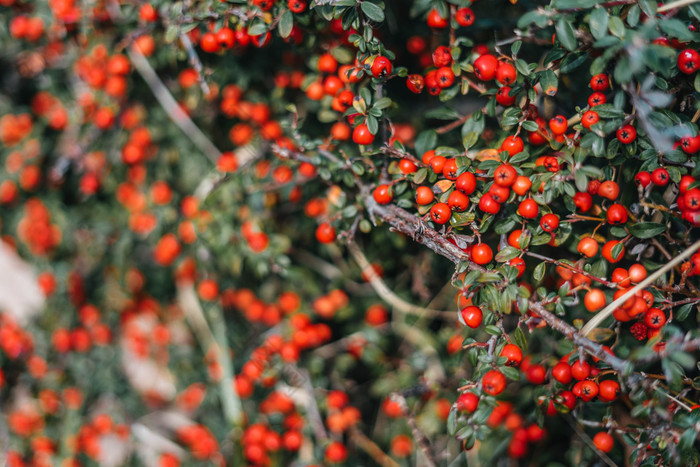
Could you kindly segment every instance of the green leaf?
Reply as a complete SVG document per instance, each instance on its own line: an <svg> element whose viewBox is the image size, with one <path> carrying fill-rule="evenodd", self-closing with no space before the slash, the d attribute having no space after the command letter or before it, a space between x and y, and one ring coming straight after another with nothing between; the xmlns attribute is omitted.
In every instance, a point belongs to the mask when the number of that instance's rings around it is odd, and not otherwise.
<svg viewBox="0 0 700 467"><path fill-rule="evenodd" d="M624 39L626 33L626 29L624 23L621 18L616 16L609 17L609 29L612 34L620 39Z"/></svg>
<svg viewBox="0 0 700 467"><path fill-rule="evenodd" d="M268 27L262 20L258 20L254 19L251 23L251 25L248 30L248 34L251 36L257 36L263 34L268 31Z"/></svg>
<svg viewBox="0 0 700 467"><path fill-rule="evenodd" d="M543 279L546 267L546 263L542 262L536 266L533 272L533 278L536 282L540 282Z"/></svg>
<svg viewBox="0 0 700 467"><path fill-rule="evenodd" d="M363 1L361 4L361 8L364 14L371 20L375 22L380 22L384 21L385 17L383 9L377 5L367 1Z"/></svg>
<svg viewBox="0 0 700 467"><path fill-rule="evenodd" d="M377 118L371 115L367 115L367 118L366 122L369 130L372 135L376 135L378 131L378 128L379 124Z"/></svg>
<svg viewBox="0 0 700 467"><path fill-rule="evenodd" d="M507 246L509 247L502 248L497 254L495 258L497 262L505 262L510 260L516 257L520 254L521 250L518 249L511 246Z"/></svg>
<svg viewBox="0 0 700 467"><path fill-rule="evenodd" d="M690 41L694 40L694 34L688 30L687 24L677 19L673 18L666 18L659 24L662 31L669 35L669 36L677 38L682 41Z"/></svg>
<svg viewBox="0 0 700 467"><path fill-rule="evenodd" d="M676 310L674 312L674 319L677 321L685 321L689 315L693 305L689 303L680 307Z"/></svg>
<svg viewBox="0 0 700 467"><path fill-rule="evenodd" d="M460 118L460 114L449 106L442 106L437 108L430 110L424 114L425 119L426 118L438 119L443 120L451 120Z"/></svg>
<svg viewBox="0 0 700 467"><path fill-rule="evenodd" d="M289 10L285 10L281 16L279 21L278 26L279 33L281 37L286 38L290 36L293 26L294 22L292 12Z"/></svg>
<svg viewBox="0 0 700 467"><path fill-rule="evenodd" d="M425 152L435 147L437 143L437 133L433 130L423 130L417 137L415 143L415 147L416 153L420 159Z"/></svg>
<svg viewBox="0 0 700 467"><path fill-rule="evenodd" d="M567 50L572 51L577 48L577 41L575 36L575 32L570 22L566 18L562 17L556 24L556 32L557 38L560 42Z"/></svg>
<svg viewBox="0 0 700 467"><path fill-rule="evenodd" d="M629 226L629 230L632 235L638 238L646 239L654 237L666 231L666 226L663 224L651 222L641 222Z"/></svg>
<svg viewBox="0 0 700 467"><path fill-rule="evenodd" d="M540 83L544 92L549 96L553 96L557 94L558 88L558 79L555 73L551 70L544 70L540 76ZM536 127L535 130L529 130L532 131L536 131Z"/></svg>
<svg viewBox="0 0 700 467"><path fill-rule="evenodd" d="M375 102L372 108L376 108L381 110L387 108L392 105L392 101L391 99L387 97L383 97Z"/></svg>
<svg viewBox="0 0 700 467"><path fill-rule="evenodd" d="M520 327L517 327L515 330L513 339L518 346L525 352L527 351L527 341L524 333Z"/></svg>
<svg viewBox="0 0 700 467"><path fill-rule="evenodd" d="M484 331L489 334L496 336L500 336L501 332L500 328L494 325L488 325L484 327Z"/></svg>

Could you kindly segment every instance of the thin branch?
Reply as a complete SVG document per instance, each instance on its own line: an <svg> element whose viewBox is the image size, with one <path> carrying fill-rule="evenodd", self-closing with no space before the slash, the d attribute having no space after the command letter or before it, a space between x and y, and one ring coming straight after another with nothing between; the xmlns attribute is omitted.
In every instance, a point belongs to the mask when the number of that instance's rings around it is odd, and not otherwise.
<svg viewBox="0 0 700 467"><path fill-rule="evenodd" d="M578 346L586 350L587 353L607 363L613 369L619 373L625 374L631 367L629 362L610 354L604 350L602 346L585 337L572 326L559 318L550 312L539 302L531 302L528 306L552 328L558 331Z"/></svg>
<svg viewBox="0 0 700 467"><path fill-rule="evenodd" d="M375 443L363 433L354 427L350 432L350 438L355 445L364 451L370 456L371 456L376 463L382 467L400 467L400 465L389 456Z"/></svg>
<svg viewBox="0 0 700 467"><path fill-rule="evenodd" d="M216 325L213 333L206 319L192 284L181 282L177 284L177 299L204 352L212 351L223 372L223 376L220 380L220 395L223 409L227 420L234 426L241 426L243 421L243 414L241 402L234 385L233 376L233 364L226 343L226 329L222 317Z"/></svg>
<svg viewBox="0 0 700 467"><path fill-rule="evenodd" d="M662 13L674 9L683 7L691 4L696 3L700 0L678 0L661 6L657 8L657 13Z"/></svg>
<svg viewBox="0 0 700 467"><path fill-rule="evenodd" d="M579 273L608 287L613 288L617 287L616 283L609 281L603 278L600 278L589 273L581 269L564 262L551 258L532 252L528 251L525 254L528 256L559 266L566 268L576 273Z"/></svg>
<svg viewBox="0 0 700 467"><path fill-rule="evenodd" d="M606 454L602 451L596 447L593 441L578 425L571 416L566 416L565 418L568 423L579 437L598 455L601 460L611 467L617 467L617 464Z"/></svg>
<svg viewBox="0 0 700 467"><path fill-rule="evenodd" d="M355 243L349 243L347 247L355 262L360 266L362 273L368 280L378 295L387 303L402 313L423 316L434 317L438 317L448 321L454 321L457 317L457 311L443 311L426 308L414 305L404 300L393 292L379 276L369 262L364 254Z"/></svg>
<svg viewBox="0 0 700 467"><path fill-rule="evenodd" d="M425 456L425 465L429 467L437 467L438 464L433 453L430 441L417 424L416 419L410 411L405 397L397 393L391 394L391 399L399 404L408 424L412 431L414 438L418 444Z"/></svg>
<svg viewBox="0 0 700 467"><path fill-rule="evenodd" d="M687 248L680 254L663 266L634 287L633 287L594 316L583 328L581 332L585 336L587 335L609 316L623 303L639 291L651 284L658 278L687 258L700 248L700 239Z"/></svg>
<svg viewBox="0 0 700 467"><path fill-rule="evenodd" d="M212 163L216 163L222 153L196 125L182 109L159 77L146 58L133 42L126 50L130 60L149 87L160 104L171 119L209 159ZM116 23L122 22L123 18L118 0L109 0L106 6L111 19Z"/></svg>
<svg viewBox="0 0 700 467"><path fill-rule="evenodd" d="M306 392L307 398L309 402L306 408L316 439L322 442L328 439L328 435L325 430L318 406L314 394L314 389L308 371L304 369L303 370L291 364L284 365L284 371L294 379L296 380L297 387Z"/></svg>
<svg viewBox="0 0 700 467"><path fill-rule="evenodd" d="M207 97L210 93L210 89L208 84L204 78L202 63L198 56L188 35L183 33L184 34L180 34L180 40L187 53L189 61L193 68L197 73L197 78L203 93Z"/></svg>
<svg viewBox="0 0 700 467"><path fill-rule="evenodd" d="M419 243L424 245L440 255L451 260L455 264L466 262L469 270L486 271L483 267L470 261L470 255L433 229L428 227L418 217L395 205L379 205L370 195L364 197L364 203L370 216L381 219L391 225L392 230L397 231L409 236Z"/></svg>

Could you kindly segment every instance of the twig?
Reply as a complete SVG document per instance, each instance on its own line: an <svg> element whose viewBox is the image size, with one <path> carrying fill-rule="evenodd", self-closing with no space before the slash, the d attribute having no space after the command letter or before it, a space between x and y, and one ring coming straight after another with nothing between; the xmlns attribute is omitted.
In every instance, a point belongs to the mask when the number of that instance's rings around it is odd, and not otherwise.
<svg viewBox="0 0 700 467"><path fill-rule="evenodd" d="M685 6L696 3L700 0L678 0L661 6L657 8L657 13L662 13L667 11Z"/></svg>
<svg viewBox="0 0 700 467"><path fill-rule="evenodd" d="M414 438L421 449L425 456L425 464L429 467L437 467L438 464L432 451L430 441L423 431L418 426L415 418L409 409L405 397L397 393L391 393L391 399L399 404L408 424L412 431Z"/></svg>
<svg viewBox="0 0 700 467"><path fill-rule="evenodd" d="M228 351L228 347L225 343L226 335L226 329L222 318L214 327L215 335L208 324L192 284L181 282L177 284L177 299L204 352L213 351L218 363L222 369L223 375L220 381L220 393L223 410L227 420L234 426L240 426L243 421L243 413L240 399L235 389L233 378L233 365Z"/></svg>
<svg viewBox="0 0 700 467"><path fill-rule="evenodd" d="M538 302L530 302L529 307L546 322L549 326L563 334L578 346L586 350L587 353L607 363L613 369L619 373L625 374L631 367L630 363L606 352L601 345L597 344L580 333L572 326L557 317L553 314L546 310L542 304Z"/></svg>
<svg viewBox="0 0 700 467"><path fill-rule="evenodd" d="M564 262L551 258L535 253L528 251L525 254L528 256L559 266L566 268L576 273L581 274L606 286L611 288L618 287L616 283L609 281L603 278L600 278L589 273L581 269Z"/></svg>
<svg viewBox="0 0 700 467"><path fill-rule="evenodd" d="M380 205L369 195L364 197L364 203L369 214L390 224L393 230L397 231L410 236L416 241L426 246L435 252L449 259L456 264L466 262L469 270L476 270L484 272L484 268L470 261L470 255L433 229L427 227L419 218L405 210L395 205Z"/></svg>
<svg viewBox="0 0 700 467"><path fill-rule="evenodd" d="M431 317L438 317L448 321L453 321L457 318L456 311L443 311L426 308L414 305L404 300L393 292L378 275L367 259L365 255L355 243L349 243L347 247L353 258L361 268L363 274L368 280L376 292L382 299L400 312L405 314L424 315Z"/></svg>
<svg viewBox="0 0 700 467"><path fill-rule="evenodd" d="M581 332L585 337L613 312L617 307L638 292L652 283L658 278L674 267L685 259L693 254L700 246L700 239L687 248L680 254L635 286L628 290L628 291L595 315L583 328Z"/></svg>
<svg viewBox="0 0 700 467"><path fill-rule="evenodd" d="M602 451L596 447L593 441L576 423L570 416L565 417L568 423L580 438L599 456L601 460L611 467L617 467L617 464L608 456Z"/></svg>
<svg viewBox="0 0 700 467"><path fill-rule="evenodd" d="M400 467L400 465L389 456L375 443L359 430L357 428L353 428L350 432L350 437L354 444L371 456L376 463L382 467Z"/></svg>
<svg viewBox="0 0 700 467"><path fill-rule="evenodd" d="M309 416L316 439L322 442L328 439L316 400L314 393L314 389L307 370L303 370L291 364L284 365L284 370L298 381L297 386L306 392L309 402L307 405L306 409Z"/></svg>
<svg viewBox="0 0 700 467"><path fill-rule="evenodd" d="M203 65L196 52L188 35L183 33L184 34L180 34L180 40L187 53L191 65L197 73L198 81L205 96L209 96L210 90L209 86L204 78L203 71Z"/></svg>

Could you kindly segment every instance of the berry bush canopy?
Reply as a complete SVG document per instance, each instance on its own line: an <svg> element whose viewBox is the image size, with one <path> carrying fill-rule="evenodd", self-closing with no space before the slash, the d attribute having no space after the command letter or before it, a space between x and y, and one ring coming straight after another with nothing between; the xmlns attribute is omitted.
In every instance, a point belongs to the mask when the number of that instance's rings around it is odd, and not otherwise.
<svg viewBox="0 0 700 467"><path fill-rule="evenodd" d="M0 0L0 214L2 283L21 283L18 264L30 263L34 272L21 286L0 288L0 464L9 466L226 465L275 466L406 465L698 465L700 421L700 235L700 72L700 3L696 0L392 0L95 0Z"/></svg>

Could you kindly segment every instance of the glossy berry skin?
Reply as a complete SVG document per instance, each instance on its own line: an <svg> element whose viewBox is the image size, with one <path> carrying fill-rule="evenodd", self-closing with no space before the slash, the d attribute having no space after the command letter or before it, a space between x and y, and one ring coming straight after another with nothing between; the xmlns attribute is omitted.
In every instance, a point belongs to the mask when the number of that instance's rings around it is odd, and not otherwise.
<svg viewBox="0 0 700 467"><path fill-rule="evenodd" d="M606 103L607 100L605 96L602 92L594 92L589 96L588 101L589 106L592 107Z"/></svg>
<svg viewBox="0 0 700 467"><path fill-rule="evenodd" d="M508 358L506 365L515 367L519 366L523 358L522 351L517 345L513 344L506 344L502 350L500 356Z"/></svg>
<svg viewBox="0 0 700 467"><path fill-rule="evenodd" d="M488 214L495 214L499 212L501 205L493 197L490 193L486 193L479 199L479 208L484 212Z"/></svg>
<svg viewBox="0 0 700 467"><path fill-rule="evenodd" d="M595 124L599 121L599 117L598 113L592 110L589 110L583 113L581 120L581 125L588 129L589 129Z"/></svg>
<svg viewBox="0 0 700 467"><path fill-rule="evenodd" d="M550 129L554 135L563 135L566 131L568 127L568 123L566 117L562 115L558 115L549 120L549 126Z"/></svg>
<svg viewBox="0 0 700 467"><path fill-rule="evenodd" d="M416 189L416 201L418 205L426 205L432 203L434 200L434 193L430 187L425 186L421 186Z"/></svg>
<svg viewBox="0 0 700 467"><path fill-rule="evenodd" d="M475 17L473 12L470 8L466 7L462 7L457 10L455 14L455 19L458 25L465 27L471 26L475 22Z"/></svg>
<svg viewBox="0 0 700 467"><path fill-rule="evenodd" d="M506 383L506 377L500 371L496 370L490 370L483 376L482 381L483 389L486 394L496 396L501 393L505 389Z"/></svg>
<svg viewBox="0 0 700 467"><path fill-rule="evenodd" d="M636 129L631 125L625 125L618 129L616 135L617 139L623 144L629 144L633 142L636 138L637 134Z"/></svg>
<svg viewBox="0 0 700 467"><path fill-rule="evenodd" d="M502 86L498 91L496 95L496 101L501 105L506 107L511 106L515 103L517 97L509 95L512 88L508 86Z"/></svg>
<svg viewBox="0 0 700 467"><path fill-rule="evenodd" d="M575 379L580 381L585 379L589 376L591 372L591 368L589 363L576 360L571 366L571 374Z"/></svg>
<svg viewBox="0 0 700 467"><path fill-rule="evenodd" d="M608 209L606 215L608 223L612 225L621 224L627 222L628 217L626 208L620 204L612 204Z"/></svg>
<svg viewBox="0 0 700 467"><path fill-rule="evenodd" d="M658 186L666 186L670 180L670 176L667 170L662 167L660 167L651 172L651 182Z"/></svg>
<svg viewBox="0 0 700 467"><path fill-rule="evenodd" d="M323 244L327 244L331 243L335 240L336 236L336 232L333 226L326 222L324 222L318 226L315 234L318 241Z"/></svg>
<svg viewBox="0 0 700 467"><path fill-rule="evenodd" d="M470 172L465 172L458 176L455 182L455 188L462 192L466 195L470 195L475 191L476 187L476 178L474 174Z"/></svg>
<svg viewBox="0 0 700 467"><path fill-rule="evenodd" d="M687 154L694 154L700 151L700 135L695 136L686 136L681 139L681 149Z"/></svg>
<svg viewBox="0 0 700 467"><path fill-rule="evenodd" d="M558 362L552 369L552 377L559 382L563 384L567 384L571 382L572 379L571 368L569 364L565 362Z"/></svg>
<svg viewBox="0 0 700 467"><path fill-rule="evenodd" d="M517 72L515 68L511 63L505 62L499 62L499 64L496 75L496 79L500 84L507 85L513 84L517 78Z"/></svg>
<svg viewBox="0 0 700 467"><path fill-rule="evenodd" d="M478 328L481 324L483 317L483 313L480 307L474 306L467 306L460 312L463 319L466 325L473 329Z"/></svg>
<svg viewBox="0 0 700 467"><path fill-rule="evenodd" d="M371 134L371 133L367 125L363 123L355 127L352 134L352 138L354 143L361 145L367 145L371 144L374 140L375 136Z"/></svg>
<svg viewBox="0 0 700 467"><path fill-rule="evenodd" d="M433 28L440 29L446 28L448 25L447 19L441 16L437 9L432 9L428 14L427 18L427 22L428 26Z"/></svg>
<svg viewBox="0 0 700 467"><path fill-rule="evenodd" d="M496 76L499 63L495 56L488 54L484 54L475 60L474 65L474 72L479 79L483 81L489 81L495 78Z"/></svg>
<svg viewBox="0 0 700 467"><path fill-rule="evenodd" d="M504 151L508 152L509 156L511 157L523 151L524 147L524 144L521 138L516 136L508 136L503 142L500 147L500 151Z"/></svg>
<svg viewBox="0 0 700 467"><path fill-rule="evenodd" d="M533 364L529 366L525 372L526 377L530 383L535 385L539 385L544 383L546 379L546 369L543 365L537 364Z"/></svg>
<svg viewBox="0 0 700 467"><path fill-rule="evenodd" d="M583 237L579 242L577 246L577 251L583 255L590 258L594 256L598 253L599 248L599 244L594 238L590 237Z"/></svg>
<svg viewBox="0 0 700 467"><path fill-rule="evenodd" d="M472 246L471 257L472 261L477 264L482 265L488 264L493 258L493 253L491 248L487 244L482 243Z"/></svg>
<svg viewBox="0 0 700 467"><path fill-rule="evenodd" d="M458 398L457 397L456 406L459 411L469 413L473 413L477 409L479 402L479 398L476 394L469 392L461 394Z"/></svg>
<svg viewBox="0 0 700 467"><path fill-rule="evenodd" d="M517 172L513 166L509 164L502 164L495 169L494 176L494 183L503 186L510 187L515 181L517 176Z"/></svg>
<svg viewBox="0 0 700 467"><path fill-rule="evenodd" d="M573 196L574 203L576 207L580 212L584 213L588 211L592 206L593 200L590 194L586 192L578 192Z"/></svg>
<svg viewBox="0 0 700 467"><path fill-rule="evenodd" d="M407 86L410 91L416 94L420 94L425 86L425 82L423 76L418 74L412 74L407 76Z"/></svg>
<svg viewBox="0 0 700 467"><path fill-rule="evenodd" d="M690 75L696 73L700 68L700 54L696 50L690 49L685 49L679 53L677 60L677 64L679 69L682 73Z"/></svg>
<svg viewBox="0 0 700 467"><path fill-rule="evenodd" d="M448 223L451 217L452 212L448 204L444 203L437 203L431 208L430 213L431 219L436 223L441 225Z"/></svg>
<svg viewBox="0 0 700 467"><path fill-rule="evenodd" d="M620 242L616 240L610 240L603 245L601 252L603 256L608 262L613 263L617 263L623 258L625 254L625 250L624 245L619 253L619 256L615 257L612 256L612 251L615 247Z"/></svg>
<svg viewBox="0 0 700 467"><path fill-rule="evenodd" d="M637 173L635 177L635 183L640 186L644 188L646 188L651 182L651 177L649 173L650 172L643 171L638 173Z"/></svg>
<svg viewBox="0 0 700 467"><path fill-rule="evenodd" d="M376 202L383 205L390 203L393 197L393 193L390 185L385 184L381 184L376 187L373 192L373 197Z"/></svg>
<svg viewBox="0 0 700 467"><path fill-rule="evenodd" d="M468 208L469 204L469 198L463 193L459 191L455 190L449 196L447 202L451 209L455 211L460 212L464 211Z"/></svg>
<svg viewBox="0 0 700 467"><path fill-rule="evenodd" d="M595 75L591 78L590 84L592 91L606 91L609 87L609 79L607 75L603 73Z"/></svg>
<svg viewBox="0 0 700 467"><path fill-rule="evenodd" d="M597 190L597 194L600 196L610 200L615 200L619 195L619 186L615 181L606 180L600 184Z"/></svg>
<svg viewBox="0 0 700 467"><path fill-rule="evenodd" d="M381 78L386 76L391 75L392 69L392 65L390 60L386 57L382 56L378 56L373 60L371 67L371 71L372 75L376 78Z"/></svg>
<svg viewBox="0 0 700 467"><path fill-rule="evenodd" d="M614 439L609 433L605 432L598 432L593 438L593 442L596 447L602 452L607 453L611 451L614 445Z"/></svg>
<svg viewBox="0 0 700 467"><path fill-rule="evenodd" d="M666 317L664 312L658 308L651 308L644 314L644 324L649 328L654 330L659 329L664 326L666 321Z"/></svg>
<svg viewBox="0 0 700 467"><path fill-rule="evenodd" d="M452 62L452 58L451 49L446 46L438 46L432 54L433 65L437 68L445 66L449 66Z"/></svg>
<svg viewBox="0 0 700 467"><path fill-rule="evenodd" d="M620 386L618 382L613 380L604 380L599 383L599 392L598 396L601 401L606 402L610 402L614 401L617 397L620 391Z"/></svg>
<svg viewBox="0 0 700 467"><path fill-rule="evenodd" d="M455 78L454 72L452 71L451 67L447 66L443 66L438 69L436 73L436 77L438 85L442 88L447 88L451 86L454 82Z"/></svg>
<svg viewBox="0 0 700 467"><path fill-rule="evenodd" d="M551 232L555 231L558 227L560 222L559 217L555 214L550 213L543 216L540 221L540 226L543 230L547 232Z"/></svg>
<svg viewBox="0 0 700 467"><path fill-rule="evenodd" d="M537 217L539 213L539 207L537 203L531 198L523 200L520 204L518 208L517 213L524 218L528 219L532 219Z"/></svg>

